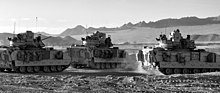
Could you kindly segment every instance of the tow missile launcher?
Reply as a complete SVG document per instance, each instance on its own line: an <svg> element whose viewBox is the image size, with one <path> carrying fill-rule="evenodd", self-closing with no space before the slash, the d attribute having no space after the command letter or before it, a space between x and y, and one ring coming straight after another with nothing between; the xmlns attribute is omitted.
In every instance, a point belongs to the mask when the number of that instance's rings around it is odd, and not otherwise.
<svg viewBox="0 0 220 93"><path fill-rule="evenodd" d="M26 33L20 33L15 36L12 38L8 38L8 39L10 42L10 46L6 47L1 47L0 50L0 68L3 72L6 68L6 70L11 71L13 70L14 71L22 73L36 73L41 71L49 73L50 72L60 72L66 69L70 64L70 58L68 55L68 53L62 51L56 50L52 48L47 48L43 47L45 46L43 42L42 41L41 36L38 36L34 38L34 33L31 31L26 31Z"/></svg>
<svg viewBox="0 0 220 93"><path fill-rule="evenodd" d="M98 31L94 33L90 36L86 36L86 38L82 38L82 45L73 45L67 50L69 51L72 62L72 66L75 68L86 67L100 69L105 69L125 67L126 61L125 59L127 54L125 51L126 50L122 50L117 47L111 47L113 46L110 36L106 38L106 34Z"/></svg>
<svg viewBox="0 0 220 93"><path fill-rule="evenodd" d="M159 38L156 38L157 42L158 40L159 45L151 50L147 51L145 51L147 56L146 58L147 62L151 64L151 66L158 67L159 71L167 75L172 74L188 74L199 73L208 72L219 71L220 69L220 56L215 53L206 51L203 49L195 49L196 47L194 42L195 41L190 39L190 35L186 35L188 36L185 38L183 38L179 30L180 29L177 29L170 33L170 38L167 38L166 35L162 34L161 34Z"/></svg>

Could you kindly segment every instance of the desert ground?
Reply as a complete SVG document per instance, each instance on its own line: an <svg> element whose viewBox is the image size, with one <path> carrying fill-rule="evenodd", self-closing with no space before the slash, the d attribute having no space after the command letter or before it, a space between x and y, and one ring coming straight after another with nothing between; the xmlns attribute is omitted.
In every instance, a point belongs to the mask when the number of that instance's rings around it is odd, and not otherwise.
<svg viewBox="0 0 220 93"><path fill-rule="evenodd" d="M36 92L39 93L43 92L44 93L102 93L132 93L136 92L143 93L143 92L148 93L156 93L154 92L161 93L182 92L186 93L191 92L198 93L204 92L209 93L214 92L216 93L220 91L220 85L219 87L220 79L220 72L207 73L188 75L181 75L177 74L173 75L162 75L153 70L147 71L129 71L117 70L119 71L113 70L101 70L103 71L98 70L78 69L69 68L65 71L60 73L47 73L29 74L7 73L0 73L0 77L1 81L0 90L1 92L30 93Z"/></svg>
<svg viewBox="0 0 220 93"><path fill-rule="evenodd" d="M170 92L177 93L181 92L188 93L192 92L195 93L218 93L220 90L220 72L205 73L195 74L184 74L164 75L157 70L158 69L153 69L147 70L144 68L142 68L140 63L135 61L135 57L134 54L130 56L131 60L131 64L126 67L126 69L115 69L101 70L85 68L86 69L77 69L70 67L63 72L57 73L45 73L27 74L23 74L11 72L0 72L0 92L12 93L31 93L35 92L40 93L136 93L134 92L141 93L172 93ZM133 52L130 51L131 54L136 51L132 50ZM215 49L218 50L220 49Z"/></svg>

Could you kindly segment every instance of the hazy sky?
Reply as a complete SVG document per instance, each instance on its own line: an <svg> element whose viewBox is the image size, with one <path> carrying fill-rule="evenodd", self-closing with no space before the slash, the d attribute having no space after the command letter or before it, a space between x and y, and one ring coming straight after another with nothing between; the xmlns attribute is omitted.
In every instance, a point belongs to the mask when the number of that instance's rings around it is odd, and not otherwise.
<svg viewBox="0 0 220 93"><path fill-rule="evenodd" d="M0 0L0 32L13 32L13 25L16 20L16 33L20 32L24 32L25 30L42 31L55 34L60 33L67 28L72 28L78 25L97 27L103 26L110 27L117 27L122 25L128 22L136 23L140 21L155 21L160 19L169 18L178 18L188 16L195 16L202 17L216 16L220 15L220 0ZM36 17L38 17L37 28L36 27Z"/></svg>

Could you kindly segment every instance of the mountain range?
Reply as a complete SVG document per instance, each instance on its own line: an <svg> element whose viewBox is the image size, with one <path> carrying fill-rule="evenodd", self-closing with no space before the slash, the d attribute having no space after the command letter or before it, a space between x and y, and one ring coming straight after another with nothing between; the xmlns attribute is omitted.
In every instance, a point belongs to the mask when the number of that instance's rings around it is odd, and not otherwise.
<svg viewBox="0 0 220 93"><path fill-rule="evenodd" d="M69 28L62 32L59 36L64 36L79 35L89 33L91 33L98 30L99 31L116 31L125 30L134 29L138 27L142 27L157 28L165 28L169 27L184 26L196 26L201 25L216 24L220 24L220 16L214 17L200 18L193 16L191 17L184 17L177 19L172 18L164 19L153 22L151 21L147 23L144 21L139 22L135 24L134 24L130 22L123 25L119 27L112 28L102 27L96 28L92 27L86 28L81 25L79 25L73 28Z"/></svg>
<svg viewBox="0 0 220 93"><path fill-rule="evenodd" d="M85 37L86 34L90 34L97 30L100 31L107 33L107 35L111 35L112 41L115 44L119 44L127 42L132 43L154 43L156 42L155 38L157 38L162 32L168 35L170 31L177 30L175 29L180 29L181 32L184 37L188 34L191 35L191 38L196 41L202 42L207 41L212 41L210 42L216 41L220 41L220 16L216 17L201 18L193 17L185 17L178 19L174 19L172 18L159 20L154 22L150 22L146 23L145 21L137 22L139 23L134 24L130 22L123 25L119 27L112 28L102 27L96 28L92 27L86 28L80 25L77 26L73 28L67 28L64 32L59 35L55 35L53 36L49 34L44 32L38 32L35 34L41 34L43 39L44 38L48 36L52 36L53 37L47 39L43 41L47 46L68 46L74 44L81 44L81 40L80 42L81 37ZM9 41L6 39L9 37L13 37L13 34L9 33L0 33L0 45L9 45Z"/></svg>
<svg viewBox="0 0 220 93"><path fill-rule="evenodd" d="M45 40L43 40L44 44L48 46L69 46L73 44L81 44L81 41L75 39L70 36L67 36L63 38L61 37L51 37ZM197 41L220 41L220 35L216 34L211 34L203 35L193 34L192 36L191 34L191 39ZM5 46L9 45L9 41L6 39L9 37L13 37L13 34L9 33L0 33L0 45L7 45ZM48 36L41 35L42 37L42 39L47 37ZM132 44L134 42L123 42L126 43ZM153 39L155 39L154 37Z"/></svg>

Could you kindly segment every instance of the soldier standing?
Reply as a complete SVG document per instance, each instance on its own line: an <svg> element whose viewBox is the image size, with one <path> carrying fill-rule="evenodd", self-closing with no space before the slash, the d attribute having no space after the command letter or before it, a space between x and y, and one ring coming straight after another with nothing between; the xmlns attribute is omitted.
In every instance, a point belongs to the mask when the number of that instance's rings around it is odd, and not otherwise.
<svg viewBox="0 0 220 93"><path fill-rule="evenodd" d="M180 40L182 39L181 33L180 33L179 29L175 30L174 31L170 33L170 37L173 42L173 46L176 48L181 48Z"/></svg>
<svg viewBox="0 0 220 93"><path fill-rule="evenodd" d="M87 42L85 38L82 38L82 42L84 46L87 45Z"/></svg>
<svg viewBox="0 0 220 93"><path fill-rule="evenodd" d="M136 55L136 60L142 63L142 68L144 65L144 55L142 50L139 50L137 54Z"/></svg>
<svg viewBox="0 0 220 93"><path fill-rule="evenodd" d="M38 48L39 46L40 48L45 46L41 39L41 34L38 34L40 35L36 37L36 40L38 44Z"/></svg>
<svg viewBox="0 0 220 93"><path fill-rule="evenodd" d="M109 47L113 46L112 42L111 41L110 35L108 35L108 36L105 40L105 44Z"/></svg>

